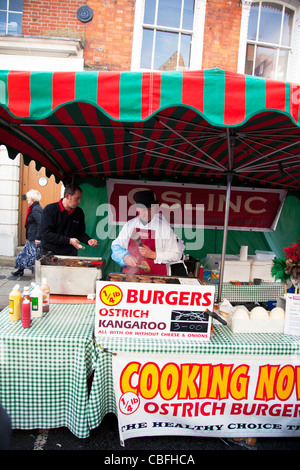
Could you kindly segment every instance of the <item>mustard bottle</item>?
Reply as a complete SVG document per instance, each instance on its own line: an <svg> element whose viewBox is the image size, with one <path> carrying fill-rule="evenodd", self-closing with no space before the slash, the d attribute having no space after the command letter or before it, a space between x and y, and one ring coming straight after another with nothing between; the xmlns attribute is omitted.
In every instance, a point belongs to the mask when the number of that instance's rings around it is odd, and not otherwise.
<svg viewBox="0 0 300 470"><path fill-rule="evenodd" d="M9 296L9 320L12 321L16 321L20 320L21 316L21 293L19 290L20 285L16 284L10 293Z"/></svg>

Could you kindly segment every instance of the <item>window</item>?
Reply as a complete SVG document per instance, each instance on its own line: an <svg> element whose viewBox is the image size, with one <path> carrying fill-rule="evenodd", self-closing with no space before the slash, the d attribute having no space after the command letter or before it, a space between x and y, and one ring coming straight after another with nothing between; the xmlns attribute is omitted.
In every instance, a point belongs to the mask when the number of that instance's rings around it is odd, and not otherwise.
<svg viewBox="0 0 300 470"><path fill-rule="evenodd" d="M0 0L0 35L22 35L22 26L23 4L23 0Z"/></svg>
<svg viewBox="0 0 300 470"><path fill-rule="evenodd" d="M288 67L288 63L291 50L292 33L294 18L294 11L286 5L270 2L254 2L251 6L248 28L246 51L245 73L248 74L279 80L286 80Z"/></svg>
<svg viewBox="0 0 300 470"><path fill-rule="evenodd" d="M136 5L135 32L133 44L132 69L153 70L187 70L201 67L202 53L202 41L205 11L205 1L195 0L137 0Z"/></svg>

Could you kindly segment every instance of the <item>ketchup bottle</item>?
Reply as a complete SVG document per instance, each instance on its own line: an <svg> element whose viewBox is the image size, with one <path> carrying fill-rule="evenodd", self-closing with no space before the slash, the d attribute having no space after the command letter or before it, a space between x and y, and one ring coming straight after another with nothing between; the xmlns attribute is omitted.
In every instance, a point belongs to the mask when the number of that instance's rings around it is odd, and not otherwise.
<svg viewBox="0 0 300 470"><path fill-rule="evenodd" d="M199 267L198 276L199 280L203 281L203 276L204 268L202 265Z"/></svg>
<svg viewBox="0 0 300 470"><path fill-rule="evenodd" d="M25 297L22 304L22 324L23 328L29 328L31 323L31 303L29 299Z"/></svg>

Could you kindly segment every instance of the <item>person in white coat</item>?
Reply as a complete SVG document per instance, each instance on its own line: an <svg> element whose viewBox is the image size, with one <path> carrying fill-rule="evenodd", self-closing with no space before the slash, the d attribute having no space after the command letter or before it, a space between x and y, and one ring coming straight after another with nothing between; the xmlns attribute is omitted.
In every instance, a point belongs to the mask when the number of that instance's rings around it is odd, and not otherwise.
<svg viewBox="0 0 300 470"><path fill-rule="evenodd" d="M174 275L187 276L186 268L182 260L184 246L181 240L179 240L170 225L162 214L158 212L158 203L152 190L148 190L136 192L136 202L135 204L138 215L123 226L118 236L112 243L112 259L118 264L123 267L123 272L128 272L136 274L167 275Z"/></svg>

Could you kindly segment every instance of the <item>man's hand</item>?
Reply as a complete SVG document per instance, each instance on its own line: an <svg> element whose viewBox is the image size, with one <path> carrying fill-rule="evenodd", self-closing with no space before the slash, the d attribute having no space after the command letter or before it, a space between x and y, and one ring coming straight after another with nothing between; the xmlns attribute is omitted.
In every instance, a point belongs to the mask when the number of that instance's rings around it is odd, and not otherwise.
<svg viewBox="0 0 300 470"><path fill-rule="evenodd" d="M156 258L156 252L151 250L148 246L143 245L142 247L139 247L139 251L141 255L145 258L151 259L155 260Z"/></svg>
<svg viewBox="0 0 300 470"><path fill-rule="evenodd" d="M88 241L88 245L92 247L99 246L98 241L95 239L91 239Z"/></svg>
<svg viewBox="0 0 300 470"><path fill-rule="evenodd" d="M75 247L76 249L80 249L78 248L82 245L80 245L80 241L78 239L74 238L70 238L70 239L69 243Z"/></svg>
<svg viewBox="0 0 300 470"><path fill-rule="evenodd" d="M126 254L124 258L124 260L127 266L133 267L137 267L139 263L137 258L134 256L130 254Z"/></svg>

